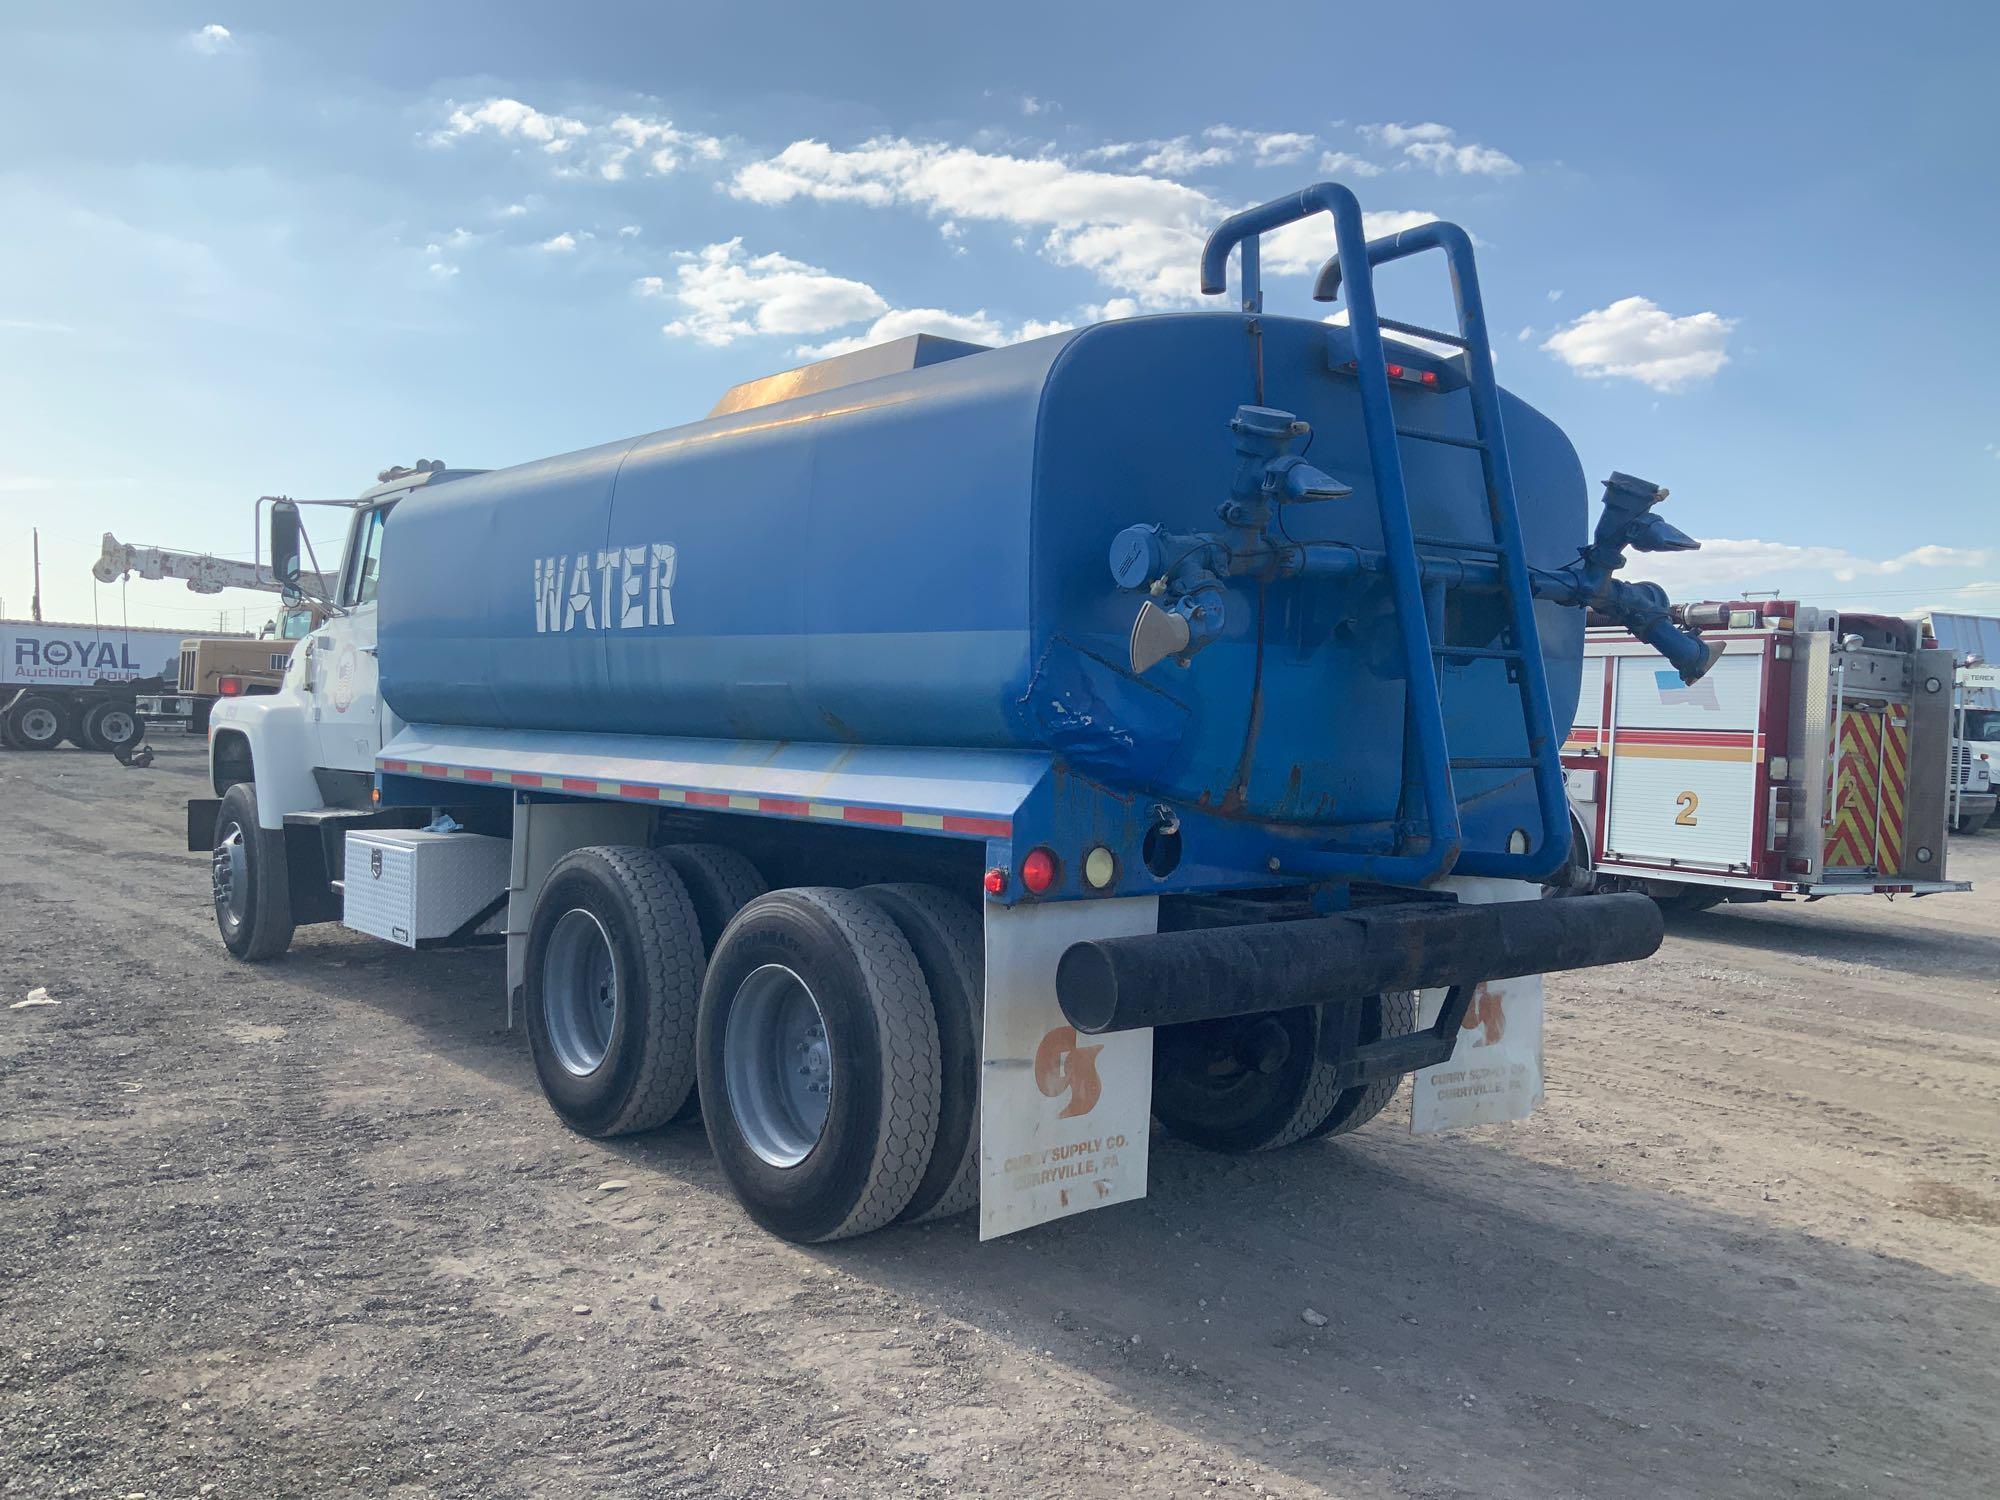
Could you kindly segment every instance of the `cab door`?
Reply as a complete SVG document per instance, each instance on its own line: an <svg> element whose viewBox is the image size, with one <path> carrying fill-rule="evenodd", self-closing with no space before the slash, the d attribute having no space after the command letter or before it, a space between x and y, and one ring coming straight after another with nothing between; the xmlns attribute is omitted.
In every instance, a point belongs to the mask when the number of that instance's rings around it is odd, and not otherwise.
<svg viewBox="0 0 2000 1500"><path fill-rule="evenodd" d="M384 505L360 510L355 514L336 600L343 610L308 638L306 645L320 766L328 770L373 773L376 754L383 742L376 648L377 593L384 529L391 507Z"/></svg>

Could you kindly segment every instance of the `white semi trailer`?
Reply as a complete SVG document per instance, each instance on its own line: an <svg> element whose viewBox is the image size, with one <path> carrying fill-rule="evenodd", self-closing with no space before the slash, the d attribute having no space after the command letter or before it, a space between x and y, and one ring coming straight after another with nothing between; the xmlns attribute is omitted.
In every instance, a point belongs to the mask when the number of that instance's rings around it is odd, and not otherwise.
<svg viewBox="0 0 2000 1500"><path fill-rule="evenodd" d="M12 749L45 751L68 741L82 748L111 751L135 745L143 735L144 721L134 702L137 694L175 681L182 632L168 629L0 619L0 744Z"/></svg>

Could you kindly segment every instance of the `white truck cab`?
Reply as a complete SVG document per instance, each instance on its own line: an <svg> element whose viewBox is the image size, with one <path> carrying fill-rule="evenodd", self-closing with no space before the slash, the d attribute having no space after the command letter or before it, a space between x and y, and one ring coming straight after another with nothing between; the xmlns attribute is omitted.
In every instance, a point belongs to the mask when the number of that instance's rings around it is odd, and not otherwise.
<svg viewBox="0 0 2000 1500"><path fill-rule="evenodd" d="M355 501L325 502L348 513L347 534L339 565L330 571L329 617L297 643L279 690L275 694L226 699L216 704L210 719L210 779L219 798L234 784L253 782L257 824L266 829L281 829L287 815L326 809L368 809L377 754L402 725L381 700L376 652L377 597L384 532L396 502L421 486L479 471L447 469L431 460L412 469L392 469ZM271 559L278 573L296 572L302 528L294 527L291 556Z"/></svg>
<svg viewBox="0 0 2000 1500"><path fill-rule="evenodd" d="M1994 778L2000 777L2000 708L1961 706L1958 711L1952 754L1954 831L1975 833L1990 825L2000 804L2000 787ZM1957 678L1961 698L1982 691L1990 693L2000 682L2000 672L1987 666L1961 667Z"/></svg>

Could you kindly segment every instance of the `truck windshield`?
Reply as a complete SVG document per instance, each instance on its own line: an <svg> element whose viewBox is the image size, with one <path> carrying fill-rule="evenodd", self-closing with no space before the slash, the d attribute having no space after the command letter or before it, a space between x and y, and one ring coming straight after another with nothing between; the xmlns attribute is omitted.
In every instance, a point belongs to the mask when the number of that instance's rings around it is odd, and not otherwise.
<svg viewBox="0 0 2000 1500"><path fill-rule="evenodd" d="M1968 741L1983 742L2000 740L2000 710L1966 710L1964 717L1963 737Z"/></svg>

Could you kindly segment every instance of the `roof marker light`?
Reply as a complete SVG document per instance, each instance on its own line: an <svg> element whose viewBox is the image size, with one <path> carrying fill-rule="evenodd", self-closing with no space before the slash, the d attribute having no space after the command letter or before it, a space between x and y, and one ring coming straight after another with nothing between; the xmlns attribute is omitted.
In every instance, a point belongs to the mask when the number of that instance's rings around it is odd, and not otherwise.
<svg viewBox="0 0 2000 1500"><path fill-rule="evenodd" d="M1438 383L1438 374L1434 371L1424 371L1421 375L1421 383L1427 386L1436 386Z"/></svg>

